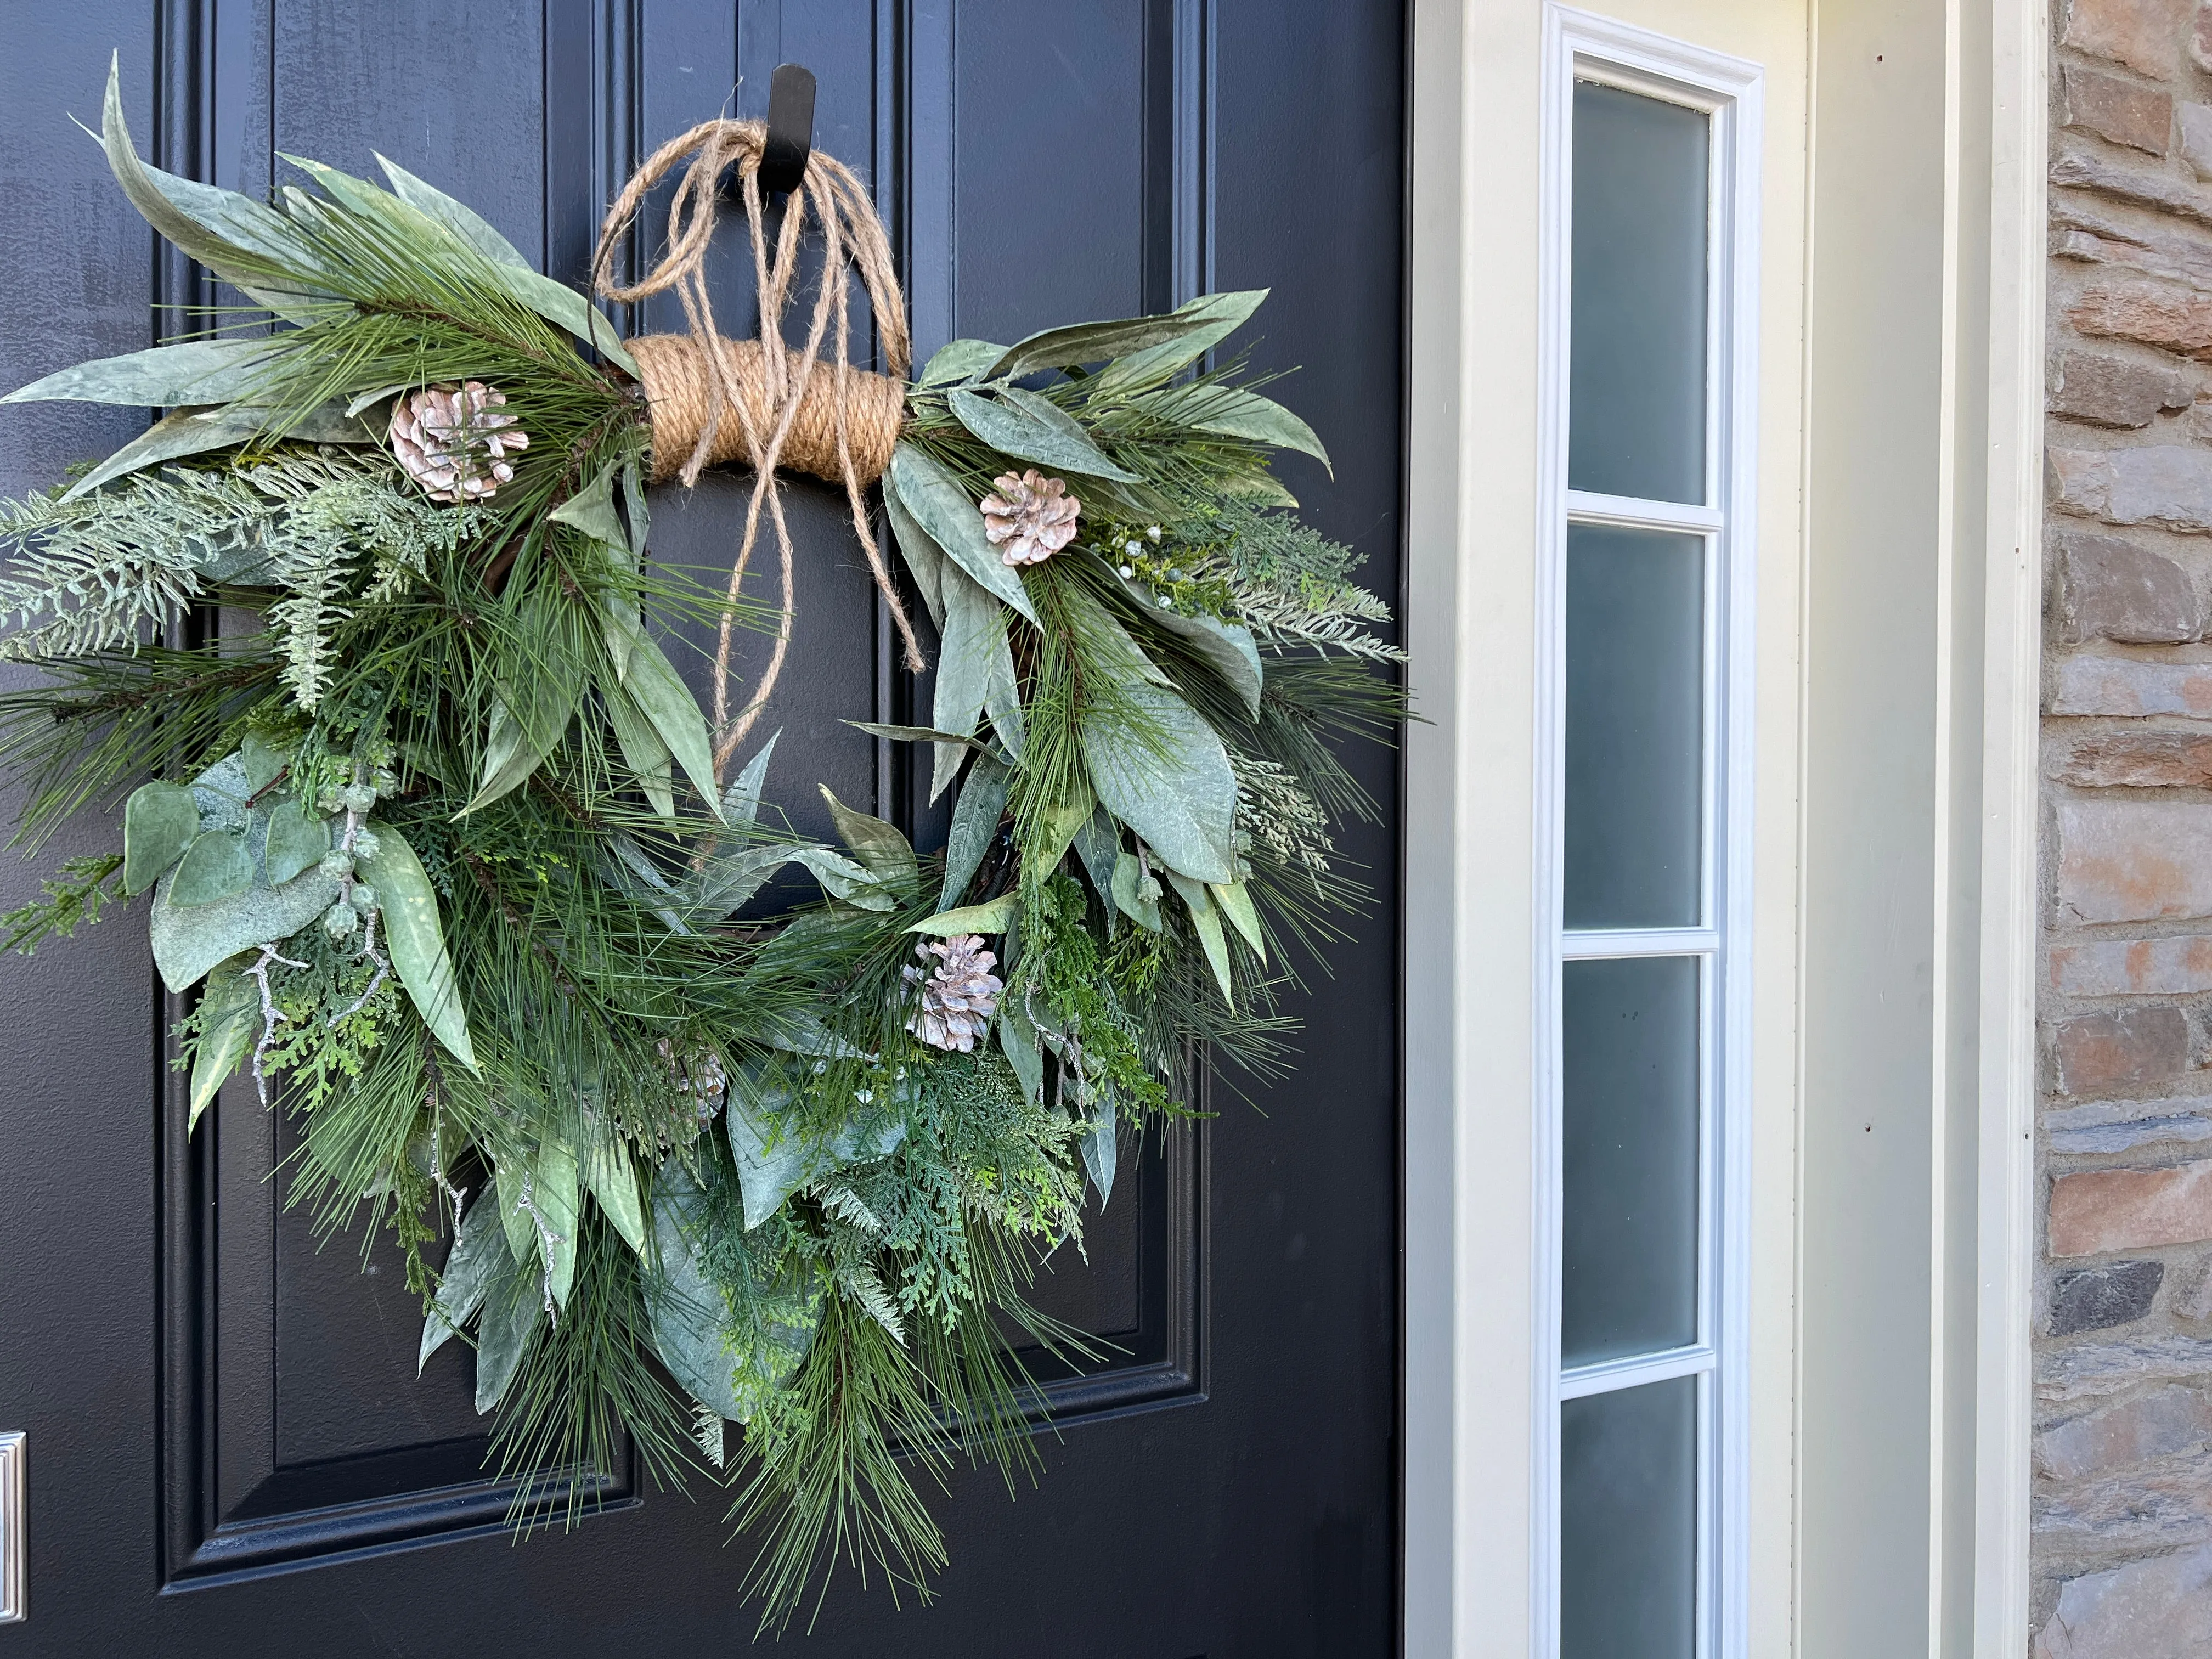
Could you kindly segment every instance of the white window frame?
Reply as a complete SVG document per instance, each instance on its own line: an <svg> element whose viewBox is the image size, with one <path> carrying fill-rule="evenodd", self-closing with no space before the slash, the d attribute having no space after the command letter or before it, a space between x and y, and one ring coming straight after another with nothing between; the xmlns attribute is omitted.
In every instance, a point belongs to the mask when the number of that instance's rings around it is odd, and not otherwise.
<svg viewBox="0 0 2212 1659"><path fill-rule="evenodd" d="M1531 1621L1535 1654L1556 1655L1559 1638L1559 1408L1563 1400L1686 1376L1699 1376L1697 1652L1700 1659L1741 1659L1747 1645L1749 1462L1749 1224L1753 892L1758 278L1762 73L1759 65L1561 5L1545 7L1540 204L1535 788L1534 1339ZM1703 926L1628 933L1569 933L1562 927L1565 546L1571 522L1694 533L1705 537ZM1569 489L1568 460L1573 88L1589 80L1697 109L1711 117L1705 501L1695 506L1626 500ZM1561 1370L1561 975L1565 961L1658 955L1700 957L1699 1333L1692 1346L1660 1355Z"/></svg>

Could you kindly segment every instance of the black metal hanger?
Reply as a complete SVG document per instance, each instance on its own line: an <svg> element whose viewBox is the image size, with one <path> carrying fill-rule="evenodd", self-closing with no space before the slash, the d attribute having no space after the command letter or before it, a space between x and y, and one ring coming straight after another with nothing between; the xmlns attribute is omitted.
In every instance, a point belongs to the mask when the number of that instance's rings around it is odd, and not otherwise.
<svg viewBox="0 0 2212 1659"><path fill-rule="evenodd" d="M789 192L800 185L811 150L817 84L814 74L801 65L787 63L779 65L772 73L766 139L757 179L763 192Z"/></svg>

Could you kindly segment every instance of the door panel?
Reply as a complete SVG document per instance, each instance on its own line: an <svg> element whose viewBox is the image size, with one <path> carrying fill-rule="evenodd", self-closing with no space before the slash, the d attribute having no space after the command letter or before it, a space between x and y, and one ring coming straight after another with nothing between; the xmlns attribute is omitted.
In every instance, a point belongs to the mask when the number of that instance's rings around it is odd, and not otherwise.
<svg viewBox="0 0 2212 1659"><path fill-rule="evenodd" d="M1331 442L1342 483L1295 457L1285 473L1317 523L1368 550L1379 591L1397 591L1401 20L1394 5L1137 0L1076 5L570 0L346 8L305 0L167 0L157 15L95 0L18 31L0 131L34 167L9 252L42 312L0 316L0 378L151 342L148 298L205 302L191 271L154 247L63 112L91 108L112 46L141 143L173 169L259 194L283 151L371 173L379 151L468 200L558 276L580 281L602 204L647 147L724 110L759 114L774 63L802 60L820 77L817 141L872 182L903 260L920 356L960 332L1008 340L1048 325L1164 307L1208 286L1273 286L1255 361L1303 372L1283 392ZM0 1208L0 1426L32 1432L32 1620L0 1638L23 1652L141 1651L388 1653L495 1639L551 1654L751 1634L718 1493L664 1494L617 1472L582 1525L513 1547L497 1525L513 1493L489 1479L461 1344L415 1375L420 1315L390 1245L285 1209L279 1164L291 1131L236 1084L188 1145L161 1033L179 1010L153 989L140 921L130 916L1 971L25 1003L0 1045L18 1090L0 1114L22 1198ZM1277 1087L1210 1086L1204 1127L1126 1146L1115 1203L1041 1277L1039 1301L1112 1345L1079 1376L1042 1367L1058 1408L1035 1492L962 1468L936 1504L954 1561L926 1613L841 1574L810 1638L824 1653L1156 1656L1387 1652L1395 1620L1395 810L1340 837L1382 896L1308 999L1302 1069ZM918 718L930 684L894 672L888 631L836 490L787 485L799 592L793 656L754 742L781 730L769 798L801 831L829 833L816 781L940 843L944 820L906 756L845 722ZM725 474L655 496L654 556L721 578L735 551L748 480ZM48 406L5 411L4 483L21 490L136 429L126 412ZM751 327L750 264L733 226L714 278L723 327ZM1395 764L1380 748L1357 761L1379 800L1395 802ZM774 547L762 546L744 592L772 608ZM653 301L628 327L680 328L675 307ZM770 635L742 640L740 671L757 675ZM112 831L82 825L59 853L98 847ZM629 252L647 254L665 226L661 206ZM9 861L0 896L38 873Z"/></svg>

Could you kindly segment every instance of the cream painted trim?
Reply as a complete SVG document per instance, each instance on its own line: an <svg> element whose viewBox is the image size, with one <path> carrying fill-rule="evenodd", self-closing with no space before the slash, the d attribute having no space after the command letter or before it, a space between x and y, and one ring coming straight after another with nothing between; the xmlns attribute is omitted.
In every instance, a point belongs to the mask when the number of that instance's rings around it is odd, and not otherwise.
<svg viewBox="0 0 2212 1659"><path fill-rule="evenodd" d="M1978 1230L1973 1601L1974 1659L2018 1659L2028 1641L2033 1282L2037 1198L2033 1152L2039 686L2041 598L2049 15L2045 0L1993 0L1990 24L1990 223L1982 791Z"/></svg>

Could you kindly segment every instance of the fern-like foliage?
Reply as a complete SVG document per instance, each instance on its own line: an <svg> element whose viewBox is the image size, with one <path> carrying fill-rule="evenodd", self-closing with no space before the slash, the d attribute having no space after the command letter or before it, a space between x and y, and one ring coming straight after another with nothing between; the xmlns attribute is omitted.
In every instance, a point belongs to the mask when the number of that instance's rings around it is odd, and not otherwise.
<svg viewBox="0 0 2212 1659"><path fill-rule="evenodd" d="M1234 507L1224 515L1232 533L1226 555L1207 562L1199 574L1225 578L1233 592L1241 617L1260 639L1279 649L1302 645L1376 661L1401 662L1406 655L1401 648L1374 635L1368 624L1390 621L1389 605L1352 579L1364 556L1285 513Z"/></svg>

